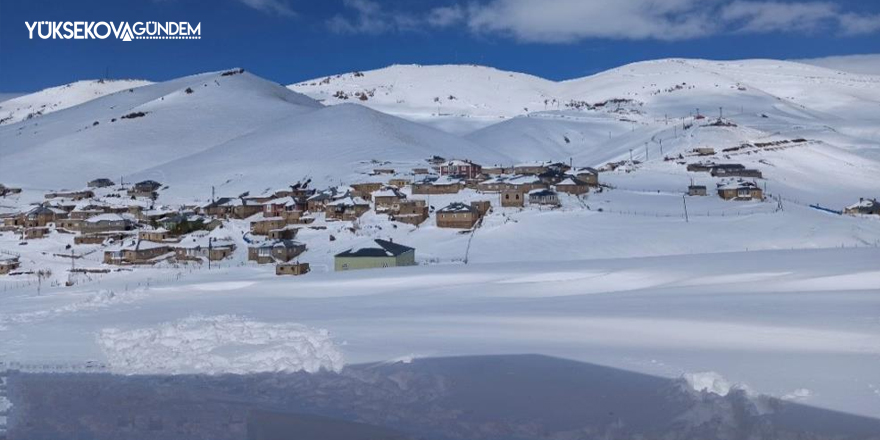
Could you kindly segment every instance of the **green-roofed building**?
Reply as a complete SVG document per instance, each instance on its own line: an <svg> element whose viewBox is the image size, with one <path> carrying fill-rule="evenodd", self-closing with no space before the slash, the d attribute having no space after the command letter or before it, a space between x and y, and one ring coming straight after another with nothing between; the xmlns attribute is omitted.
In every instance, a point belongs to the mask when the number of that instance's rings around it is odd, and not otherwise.
<svg viewBox="0 0 880 440"><path fill-rule="evenodd" d="M415 265L415 249L410 247L394 243L386 240L376 239L375 242L376 246L356 249L351 249L335 255L335 271L339 271L404 266L410 266Z"/></svg>

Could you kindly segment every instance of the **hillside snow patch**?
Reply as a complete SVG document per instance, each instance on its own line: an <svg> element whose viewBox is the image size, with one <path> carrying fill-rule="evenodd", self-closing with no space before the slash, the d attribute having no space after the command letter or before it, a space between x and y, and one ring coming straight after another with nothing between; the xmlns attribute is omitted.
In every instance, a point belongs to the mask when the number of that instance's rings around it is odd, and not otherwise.
<svg viewBox="0 0 880 440"><path fill-rule="evenodd" d="M97 338L112 371L124 374L220 374L224 373L243 374L262 372L317 372L321 370L339 371L343 365L343 356L327 331L293 323L271 323L252 321L235 315L201 316L197 315L147 328L127 330L108 328L99 331Z"/></svg>
<svg viewBox="0 0 880 440"><path fill-rule="evenodd" d="M732 385L722 376L718 372L704 372L688 373L684 374L684 378L694 391L700 392L704 391L722 396L726 396L730 392Z"/></svg>

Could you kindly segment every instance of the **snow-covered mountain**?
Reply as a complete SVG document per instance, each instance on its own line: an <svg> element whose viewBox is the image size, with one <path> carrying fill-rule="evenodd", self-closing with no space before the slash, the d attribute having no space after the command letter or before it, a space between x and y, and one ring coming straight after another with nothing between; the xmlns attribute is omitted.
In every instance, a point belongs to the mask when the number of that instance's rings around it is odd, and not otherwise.
<svg viewBox="0 0 880 440"><path fill-rule="evenodd" d="M860 75L794 62L770 60L717 61L679 59L665 59L630 64L587 77L559 82L478 66L423 66L401 65L372 71L343 74L294 84L288 87L330 105L355 101L384 112L463 133L509 118L541 111L580 108L609 100L632 100L654 116L677 117L699 111L717 115L719 107L725 107L729 112L742 109L752 111L774 107L793 115L816 115L833 120L869 118L880 106L880 76Z"/></svg>
<svg viewBox="0 0 880 440"><path fill-rule="evenodd" d="M148 176L177 188L177 184L193 184L199 192L224 183L231 192L265 186L283 186L308 174L326 184L335 183L354 172L353 168L359 161L396 159L421 160L433 154L472 157L476 160L499 160L494 154L482 154L484 148L449 134L355 105L327 109L312 99L239 69L201 74L131 89L97 99L35 119L0 127L0 170L4 183L35 189L79 187L95 177L124 177L128 181Z"/></svg>
<svg viewBox="0 0 880 440"><path fill-rule="evenodd" d="M0 125L13 123L34 118L83 103L106 95L151 84L151 82L142 80L84 80L55 87L48 88L34 93L4 99L0 95Z"/></svg>
<svg viewBox="0 0 880 440"><path fill-rule="evenodd" d="M668 59L631 64L580 79L560 82L478 66L397 66L309 81L285 88L238 69L191 76L122 91L40 117L0 127L0 171L5 183L34 188L75 187L94 177L155 178L187 193L206 193L205 186L225 186L229 192L276 186L307 176L325 185L355 179L370 168L369 161L400 161L402 169L430 155L468 158L486 163L511 163L536 160L571 160L585 166L599 166L611 161L652 159L662 168L661 153L672 158L702 145L722 150L750 143L806 138L814 148L787 150L767 165L765 153L744 155L736 160L758 168L775 167L769 178L804 180L796 177L802 168L834 170L859 182L853 190L864 189L870 180L859 177L880 169L880 123L880 76L857 75L789 61L755 60L719 62L700 60ZM814 175L800 191L820 192L824 187ZM723 113L725 126L710 126ZM698 112L709 118L694 119Z"/></svg>

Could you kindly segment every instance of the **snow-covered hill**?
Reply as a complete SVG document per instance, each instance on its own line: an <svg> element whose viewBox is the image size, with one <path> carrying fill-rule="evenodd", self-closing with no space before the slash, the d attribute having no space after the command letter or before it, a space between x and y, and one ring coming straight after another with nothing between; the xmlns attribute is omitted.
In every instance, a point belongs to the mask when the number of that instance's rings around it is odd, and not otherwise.
<svg viewBox="0 0 880 440"><path fill-rule="evenodd" d="M866 119L880 107L880 76L853 74L795 62L771 60L718 61L678 59L665 59L631 64L590 76L561 82L555 82L527 75L478 66L426 66L400 65L372 71L343 74L294 84L289 87L330 105L354 100L372 108L420 122L429 123L454 132L463 133L509 118L546 110L563 110L618 99L632 100L653 116L681 117L697 111L715 115L721 106L730 111L741 109L751 111L774 107L792 114L819 115L831 120Z"/></svg>
<svg viewBox="0 0 880 440"><path fill-rule="evenodd" d="M0 95L0 125L13 123L34 118L83 103L106 95L151 84L151 82L142 80L85 80L46 89L33 93L4 99Z"/></svg>
<svg viewBox="0 0 880 440"><path fill-rule="evenodd" d="M502 119L549 108L554 94L555 84L551 81L525 74L503 71L488 67L471 65L445 65L431 66L409 65L395 65L386 68L364 72L355 72L307 81L289 86L293 90L307 95L328 105L350 102L357 102L380 111L424 123L429 123L453 132L465 132L497 122Z"/></svg>
<svg viewBox="0 0 880 440"><path fill-rule="evenodd" d="M414 166L425 166L423 160L437 154L446 157L466 157L483 163L508 159L504 155L442 131L388 115L356 104L349 104L324 108L301 115L292 115L244 135L186 157L170 161L136 174L134 178L153 178L168 182L184 194L208 194L212 185L229 194L265 189L275 189L308 177L317 185L337 185L358 182L379 163L408 172Z"/></svg>
<svg viewBox="0 0 880 440"><path fill-rule="evenodd" d="M33 120L0 127L0 170L4 183L32 189L75 188L96 177L123 177L128 181L148 177L170 185L181 196L192 195L178 191L183 183L201 194L213 185L226 185L228 191L284 186L306 175L312 176L316 184L336 183L355 172L354 167L361 161L403 160L418 161L436 154L490 161L504 158L456 136L355 105L329 109L309 98L246 72L235 70L186 77L129 90L101 98Z"/></svg>

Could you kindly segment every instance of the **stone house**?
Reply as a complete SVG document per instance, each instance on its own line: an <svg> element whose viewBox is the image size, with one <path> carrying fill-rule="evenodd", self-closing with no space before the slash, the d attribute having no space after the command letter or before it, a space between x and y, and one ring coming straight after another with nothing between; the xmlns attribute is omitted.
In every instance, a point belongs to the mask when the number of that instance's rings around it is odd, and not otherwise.
<svg viewBox="0 0 880 440"><path fill-rule="evenodd" d="M455 194L465 187L464 182L460 179L448 176L442 176L438 178L428 177L419 181L413 182L412 187L412 194L424 195L437 194Z"/></svg>
<svg viewBox="0 0 880 440"><path fill-rule="evenodd" d="M135 224L130 218L117 214L103 214L91 217L83 221L80 226L80 230L84 233L92 233L116 231L125 231L133 229Z"/></svg>
<svg viewBox="0 0 880 440"><path fill-rule="evenodd" d="M567 175L572 176L578 180L585 182L589 186L595 187L599 185L599 171L594 168L588 167L581 167L579 168L574 168L566 172Z"/></svg>
<svg viewBox="0 0 880 440"><path fill-rule="evenodd" d="M511 189L507 189L500 192L501 206L503 207L523 207L525 199L524 193L518 190Z"/></svg>
<svg viewBox="0 0 880 440"><path fill-rule="evenodd" d="M266 264L280 262L287 262L295 258L306 251L306 245L292 240L273 240L249 247L248 252L248 260L257 262L259 264Z"/></svg>
<svg viewBox="0 0 880 440"><path fill-rule="evenodd" d="M265 218L250 222L250 234L267 236L271 230L284 228L287 224L287 220L281 217L273 217L269 218Z"/></svg>
<svg viewBox="0 0 880 440"><path fill-rule="evenodd" d="M370 209L370 203L359 197L346 197L328 203L325 209L325 220L335 220L350 221L358 218Z"/></svg>
<svg viewBox="0 0 880 440"><path fill-rule="evenodd" d="M689 186L688 187L688 195L691 196L706 196L708 195L707 191L707 187L703 185L691 185Z"/></svg>
<svg viewBox="0 0 880 440"><path fill-rule="evenodd" d="M401 192L396 188L392 187L387 187L372 193L372 196L375 208L377 212L395 211L399 210L399 204L406 199L406 195Z"/></svg>
<svg viewBox="0 0 880 440"><path fill-rule="evenodd" d="M78 191L63 191L46 193L44 198L48 199L61 198L70 199L74 201L78 201L88 199L96 197L95 196L94 192L90 190L82 190Z"/></svg>
<svg viewBox="0 0 880 440"><path fill-rule="evenodd" d="M267 238L271 240L291 240L295 238L300 228L290 225L289 225L282 228L270 230L267 235Z"/></svg>
<svg viewBox="0 0 880 440"><path fill-rule="evenodd" d="M720 197L726 200L763 200L763 193L760 187L754 182L739 179L737 180L729 180L723 181L717 184L717 190Z"/></svg>
<svg viewBox="0 0 880 440"><path fill-rule="evenodd" d="M276 275L289 275L296 276L305 274L310 271L310 267L309 263L280 263L276 265Z"/></svg>
<svg viewBox="0 0 880 440"><path fill-rule="evenodd" d="M116 185L111 179L107 178L98 178L88 182L87 186L91 188L101 188L108 187Z"/></svg>
<svg viewBox="0 0 880 440"><path fill-rule="evenodd" d="M875 199L870 199L860 198L860 202L849 206L844 209L844 214L855 215L880 215L880 203Z"/></svg>
<svg viewBox="0 0 880 440"><path fill-rule="evenodd" d="M49 231L48 227L30 227L24 229L23 233L24 239L41 239L48 235Z"/></svg>
<svg viewBox="0 0 880 440"><path fill-rule="evenodd" d="M4 275L14 271L20 267L20 262L18 257L7 258L3 257L5 258L0 258L0 275Z"/></svg>
<svg viewBox="0 0 880 440"><path fill-rule="evenodd" d="M585 194L589 192L589 184L575 177L569 177L555 185L555 189L560 192L575 195L580 195Z"/></svg>
<svg viewBox="0 0 880 440"><path fill-rule="evenodd" d="M219 261L230 257L234 252L236 248L235 244L228 240L217 240L210 237L202 237L193 241L185 241L174 247L174 251L177 258L181 260L201 260L206 259L212 261Z"/></svg>
<svg viewBox="0 0 880 440"><path fill-rule="evenodd" d="M411 179L403 178L393 178L388 180L388 185L395 187L399 189L409 185L411 183Z"/></svg>
<svg viewBox="0 0 880 440"><path fill-rule="evenodd" d="M142 230L138 232L138 238L142 240L153 242L165 242L169 240L173 240L175 238L170 231L164 228L157 228L159 229L146 230Z"/></svg>
<svg viewBox="0 0 880 440"><path fill-rule="evenodd" d="M372 193L382 188L383 183L379 182L364 182L360 183L357 183L349 185L352 189L351 196L358 197L369 200Z"/></svg>
<svg viewBox="0 0 880 440"><path fill-rule="evenodd" d="M390 214L390 220L413 225L418 225L424 222L429 216L429 211L425 200L406 200L397 205L397 211Z"/></svg>
<svg viewBox="0 0 880 440"><path fill-rule="evenodd" d="M442 228L472 229L481 217L480 212L473 206L459 202L455 202L447 206L436 211L436 221L437 227Z"/></svg>
<svg viewBox="0 0 880 440"><path fill-rule="evenodd" d="M128 245L116 250L109 250L104 252L104 263L117 265L128 264L154 264L162 259L159 258L171 253L171 248L166 244L154 243L141 240L137 240L134 245Z"/></svg>

